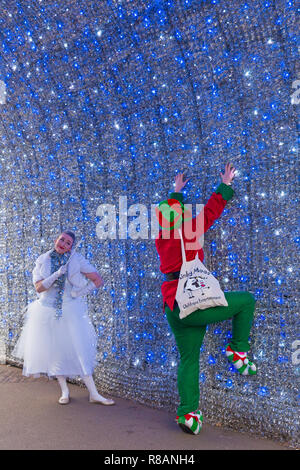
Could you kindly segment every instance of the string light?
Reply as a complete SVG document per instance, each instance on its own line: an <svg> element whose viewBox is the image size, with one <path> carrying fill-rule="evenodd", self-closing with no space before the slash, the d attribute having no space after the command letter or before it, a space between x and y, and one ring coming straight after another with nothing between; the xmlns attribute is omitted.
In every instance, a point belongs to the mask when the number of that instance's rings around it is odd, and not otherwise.
<svg viewBox="0 0 300 470"><path fill-rule="evenodd" d="M36 296L30 274L38 255L50 248L59 231L66 226L85 238L80 251L94 263L105 280L105 288L89 298L89 312L99 339L99 361L94 377L104 391L175 410L176 372L179 356L162 309L160 286L162 278L153 240L129 239L99 240L96 235L98 204L118 204L119 195L127 195L129 203L157 204L171 193L175 172L185 168L191 180L184 195L192 203L205 203L219 183L226 161L232 161L238 170L233 186L237 192L221 216L205 235L204 244L205 261L228 291L249 290L257 297L255 324L252 333L253 354L257 354L258 376L247 382L226 365L223 355L229 336L228 323L208 326L201 357L200 368L201 408L210 423L223 423L236 429L257 432L294 442L298 423L295 380L300 371L292 362L291 353L297 319L296 284L298 236L296 232L295 199L296 127L293 123L296 113L287 92L296 60L294 32L292 20L296 7L293 2L286 2L288 17L269 2L225 2L182 2L85 2L83 9L77 0L58 2L12 2L0 11L1 45L0 79L6 86L6 100L0 100L1 126L0 282L1 288L0 341L5 338L8 359L23 322L20 311ZM264 21L257 25L257 13L268 11ZM284 338L278 357L279 341ZM278 30L287 34L272 34Z"/></svg>

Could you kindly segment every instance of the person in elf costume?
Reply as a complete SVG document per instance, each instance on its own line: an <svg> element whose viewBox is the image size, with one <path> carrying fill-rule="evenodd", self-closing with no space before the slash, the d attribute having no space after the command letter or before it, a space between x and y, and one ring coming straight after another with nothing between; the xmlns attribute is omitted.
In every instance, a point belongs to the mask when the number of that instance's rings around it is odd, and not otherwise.
<svg viewBox="0 0 300 470"><path fill-rule="evenodd" d="M198 240L213 224L221 215L227 203L235 195L231 185L234 178L235 168L228 162L225 167L225 172L220 174L222 181L211 196L201 212L202 224L198 224L200 214L193 218L190 211L185 208L181 191L189 180L183 181L185 176L181 173L175 177L175 192L171 193L170 198L160 203L156 211L160 227L159 233L155 241L156 247L160 260L160 269L166 278L161 287L163 302L163 308L172 331L179 351L180 359L177 374L177 382L180 401L177 411L176 422L184 432L198 435L202 427L203 417L199 408L199 362L200 350L208 324L232 319L232 338L225 350L225 355L239 373L243 375L256 375L256 366L248 359L247 352L251 349L248 341L253 319L256 299L250 292L244 291L224 292L228 305L196 310L184 318L179 318L179 308L175 299L182 260L180 237L177 230L181 227L185 248L187 261L193 260L198 252L199 259L203 262L204 254Z"/></svg>

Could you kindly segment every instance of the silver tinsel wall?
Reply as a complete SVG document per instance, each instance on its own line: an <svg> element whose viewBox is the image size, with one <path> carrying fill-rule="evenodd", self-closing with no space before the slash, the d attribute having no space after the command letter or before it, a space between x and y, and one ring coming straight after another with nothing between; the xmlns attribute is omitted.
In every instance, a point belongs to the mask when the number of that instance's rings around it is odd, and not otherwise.
<svg viewBox="0 0 300 470"><path fill-rule="evenodd" d="M51 247L61 229L73 229L83 240L80 251L95 264L105 280L105 288L89 298L90 314L99 336L99 360L95 375L100 391L175 411L178 400L176 378L178 353L162 309L160 286L163 279L150 229L151 206L166 198L172 189L176 172L184 170L191 179L185 190L186 203L205 203L221 181L220 174L229 160L239 170L234 183L235 194L221 217L205 235L205 264L216 275L224 291L247 290L256 296L256 315L251 337L253 356L260 370L256 377L243 377L233 372L222 352L232 329L230 321L209 326L202 350L200 368L201 406L206 421L242 431L248 431L297 445L299 436L299 365L300 361L299 314L297 303L299 236L297 230L298 186L298 129L299 97L298 44L295 1L237 0L169 0L97 0L32 1L0 0L0 19L0 137L1 141L0 272L1 292L0 333L2 358L13 363L11 352L23 323L22 309L35 298L31 275L36 257ZM116 238L101 240L96 233L101 204L113 204L116 209ZM119 208L120 196L127 197L128 226L141 216L148 222L148 230L140 230L137 223L135 236L120 236L118 223L123 210Z"/></svg>

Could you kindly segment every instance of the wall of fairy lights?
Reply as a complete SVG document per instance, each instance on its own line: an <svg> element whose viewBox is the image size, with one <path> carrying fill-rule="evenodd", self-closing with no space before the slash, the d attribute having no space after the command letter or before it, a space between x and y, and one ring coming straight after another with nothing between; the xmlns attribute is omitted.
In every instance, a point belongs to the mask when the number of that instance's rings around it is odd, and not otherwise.
<svg viewBox="0 0 300 470"><path fill-rule="evenodd" d="M11 352L22 326L24 307L36 297L30 276L36 257L50 248L59 230L68 227L83 237L80 251L97 266L105 281L104 290L89 299L90 313L99 337L99 355L95 378L101 390L138 400L149 405L175 410L177 405L176 371L178 354L162 308L158 259L151 233L151 206L166 198L171 189L176 171L184 171L192 179L185 190L186 202L205 203L219 183L226 162L231 161L238 170L234 185L235 195L220 218L205 236L205 262L218 278L224 290L249 290L257 298L255 322L252 332L252 353L260 372L252 379L238 376L225 361L222 352L230 333L230 322L209 326L202 349L200 373L201 407L208 422L278 438L294 444L297 440L299 359L297 292L297 256L298 252L296 171L298 161L297 118L299 111L295 1L194 1L190 0L164 1L13 1L0 3L0 138L1 144L0 265L1 299L0 324L2 353L12 362ZM110 204L116 208L115 238L102 240L97 235L99 205ZM127 226L120 237L119 219L128 208ZM135 222L141 215L148 229L142 231Z"/></svg>

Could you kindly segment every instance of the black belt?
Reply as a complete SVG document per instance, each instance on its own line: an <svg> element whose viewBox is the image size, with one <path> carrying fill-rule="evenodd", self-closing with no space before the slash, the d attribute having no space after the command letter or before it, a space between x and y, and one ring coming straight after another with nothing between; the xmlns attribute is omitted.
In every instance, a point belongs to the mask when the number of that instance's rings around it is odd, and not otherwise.
<svg viewBox="0 0 300 470"><path fill-rule="evenodd" d="M169 281L179 279L180 271L175 272L165 273L166 280Z"/></svg>

